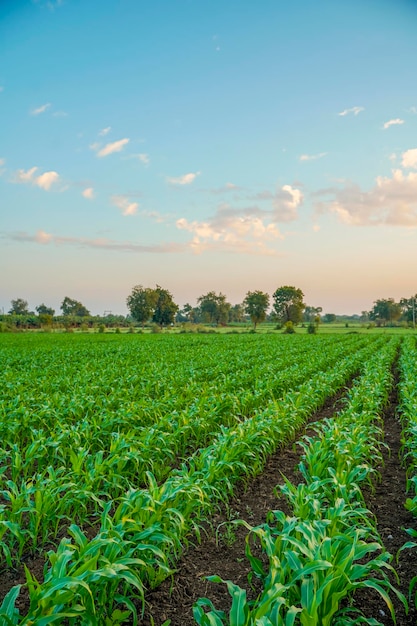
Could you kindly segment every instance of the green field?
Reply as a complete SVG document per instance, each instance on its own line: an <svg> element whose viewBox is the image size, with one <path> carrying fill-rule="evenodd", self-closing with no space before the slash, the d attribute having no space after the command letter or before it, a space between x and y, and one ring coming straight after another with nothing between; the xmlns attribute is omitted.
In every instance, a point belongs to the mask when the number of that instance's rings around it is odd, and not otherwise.
<svg viewBox="0 0 417 626"><path fill-rule="evenodd" d="M334 535L320 534L331 553L334 537L344 535L340 550L353 546L371 558L373 565L363 570L357 580L373 580L375 570L382 573L382 582L374 583L383 600L392 590L384 575L390 558L362 546L377 541L373 524L364 524L359 483L370 479L382 436L379 418L392 382L391 367L401 353L403 408L410 421L415 407L416 341L380 331L376 333L308 334L154 334L25 333L0 335L0 363L2 374L0 434L0 568L10 580L0 612L1 624L25 625L54 623L104 625L136 622L144 608L146 590L155 587L170 574L188 541L219 505L228 501L238 483L261 471L269 454L295 440L308 418L356 375L356 381L338 425L327 422L306 454L306 485L288 494L300 523L287 537L293 547L332 512ZM340 602L325 601L317 608L302 603L318 593L314 585L326 584L341 599L353 591L353 587L332 587L328 579L320 581L311 575L326 570L323 564L309 571L309 590L298 584L294 566L307 567L295 552L280 583L282 623L329 624ZM243 608L247 620L278 610L271 598L276 560L269 554L271 569L260 574L264 587L257 606ZM319 549L306 560L324 562L327 558ZM203 603L198 610L201 625L207 623ZM289 531L284 518L277 521L281 534ZM315 621L303 621L301 617L314 610ZM244 597L235 589L235 602ZM35 569L21 564L37 562ZM358 530L349 535L347 525ZM358 465L366 470L352 473Z"/></svg>

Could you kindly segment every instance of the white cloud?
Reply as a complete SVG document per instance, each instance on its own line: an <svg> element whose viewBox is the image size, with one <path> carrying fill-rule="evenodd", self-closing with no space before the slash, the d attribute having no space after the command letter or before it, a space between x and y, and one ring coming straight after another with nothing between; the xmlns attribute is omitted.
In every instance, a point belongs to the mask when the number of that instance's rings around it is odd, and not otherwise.
<svg viewBox="0 0 417 626"><path fill-rule="evenodd" d="M150 159L148 154L144 153L139 153L137 156L137 157L142 163L146 165L150 163Z"/></svg>
<svg viewBox="0 0 417 626"><path fill-rule="evenodd" d="M42 244L46 244L50 242L52 240L53 236L50 234L42 230L38 230L35 236L35 241L38 243Z"/></svg>
<svg viewBox="0 0 417 626"><path fill-rule="evenodd" d="M103 157L107 156L116 152L120 152L129 142L129 138L124 138L114 142L106 144L103 148L99 149L99 145L96 143L91 145L90 148L97 151L97 157Z"/></svg>
<svg viewBox="0 0 417 626"><path fill-rule="evenodd" d="M41 188L48 191L53 184L58 181L59 177L58 173L54 171L50 171L42 174L35 179L35 184Z"/></svg>
<svg viewBox="0 0 417 626"><path fill-rule="evenodd" d="M227 182L224 186L217 188L210 189L209 192L212 194L220 194L229 193L234 191L236 192L242 189L239 186L234 184L230 182Z"/></svg>
<svg viewBox="0 0 417 626"><path fill-rule="evenodd" d="M148 165L150 162L150 158L148 154L146 153L137 153L135 154L131 154L126 156L125 158L128 159L136 159L138 160L145 165Z"/></svg>
<svg viewBox="0 0 417 626"><path fill-rule="evenodd" d="M175 242L171 242L159 244L151 244L145 245L138 243L126 241L119 241L103 238L90 239L79 237L70 237L50 234L43 231L39 231L34 235L23 232L13 233L7 236L8 238L22 243L53 244L57 246L66 245L82 248L102 249L120 252L147 253L180 253L187 250L187 246L183 244L179 244Z"/></svg>
<svg viewBox="0 0 417 626"><path fill-rule="evenodd" d="M136 214L139 207L139 204L135 202L131 202L124 196L120 196L116 195L112 196L111 200L114 206L115 206L121 211L123 216L130 216Z"/></svg>
<svg viewBox="0 0 417 626"><path fill-rule="evenodd" d="M401 169L394 169L391 177L377 177L374 186L368 191L364 191L357 185L351 182L345 183L344 188L332 188L319 191L315 196L333 196L332 200L316 202L316 209L321 213L330 212L336 214L341 222L351 225L364 226L382 225L401 226L410 226L417 227L417 172L405 174Z"/></svg>
<svg viewBox="0 0 417 626"><path fill-rule="evenodd" d="M87 199L93 199L94 197L94 189L91 187L87 188L82 191L82 196Z"/></svg>
<svg viewBox="0 0 417 626"><path fill-rule="evenodd" d="M383 129L387 129L391 126L396 125L400 125L404 124L404 120L403 120L399 118L395 118L388 121L383 124Z"/></svg>
<svg viewBox="0 0 417 626"><path fill-rule="evenodd" d="M68 113L64 111L57 111L53 113L54 118L55 117L61 118L63 117L67 117L68 115Z"/></svg>
<svg viewBox="0 0 417 626"><path fill-rule="evenodd" d="M51 103L46 103L38 108L34 109L30 112L31 114L31 115L35 116L43 113L51 107Z"/></svg>
<svg viewBox="0 0 417 626"><path fill-rule="evenodd" d="M0 167L4 165L5 165L6 160L4 158L0 158Z"/></svg>
<svg viewBox="0 0 417 626"><path fill-rule="evenodd" d="M200 171L195 173L188 173L184 175L179 177L167 178L167 182L173 185L188 185L192 183L193 183L196 178L196 177L200 175Z"/></svg>
<svg viewBox="0 0 417 626"><path fill-rule="evenodd" d="M357 106L347 109L344 110L337 115L341 116L345 116L351 113L352 113L356 116L357 115L361 112L364 111L364 107L360 107Z"/></svg>
<svg viewBox="0 0 417 626"><path fill-rule="evenodd" d="M175 222L178 229L191 233L192 238L189 244L194 252L199 253L210 250L250 254L274 255L278 252L268 243L284 239L276 223L276 211L263 211L257 207L239 208L232 208L228 203L221 203L213 217L200 221L181 218Z"/></svg>
<svg viewBox="0 0 417 626"><path fill-rule="evenodd" d="M59 178L60 178L58 173L54 171L49 171L44 173L37 176L35 174L39 168L37 167L33 167L25 172L23 169L17 171L14 178L12 182L26 184L31 184L39 187L47 191L48 191L54 183L58 182Z"/></svg>
<svg viewBox="0 0 417 626"><path fill-rule="evenodd" d="M417 169L417 148L413 148L415 149L410 149L406 151L402 154L402 167L410 169L410 168L414 169Z"/></svg>
<svg viewBox="0 0 417 626"><path fill-rule="evenodd" d="M302 154L299 158L300 161L306 161L317 160L322 158L327 155L327 152L322 152L324 153L320 153L312 155Z"/></svg>
<svg viewBox="0 0 417 626"><path fill-rule="evenodd" d="M100 136L104 136L108 134L110 132L111 128L109 125L108 127L104 128L98 133Z"/></svg>

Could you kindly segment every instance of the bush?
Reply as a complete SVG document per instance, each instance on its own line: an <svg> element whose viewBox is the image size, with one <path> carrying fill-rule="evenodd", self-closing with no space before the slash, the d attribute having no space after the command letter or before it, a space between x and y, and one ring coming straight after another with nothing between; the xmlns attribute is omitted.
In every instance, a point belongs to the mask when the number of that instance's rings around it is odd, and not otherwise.
<svg viewBox="0 0 417 626"><path fill-rule="evenodd" d="M116 334L120 334L121 332L120 328L118 326L115 331Z"/></svg>
<svg viewBox="0 0 417 626"><path fill-rule="evenodd" d="M98 332L101 333L105 333L106 328L104 324L100 324L98 327Z"/></svg>
<svg viewBox="0 0 417 626"><path fill-rule="evenodd" d="M296 332L292 321L287 321L284 325L284 334L293 334Z"/></svg>
<svg viewBox="0 0 417 626"><path fill-rule="evenodd" d="M317 329L316 325L312 322L310 322L307 328L307 333L310 334L315 334L317 333Z"/></svg>

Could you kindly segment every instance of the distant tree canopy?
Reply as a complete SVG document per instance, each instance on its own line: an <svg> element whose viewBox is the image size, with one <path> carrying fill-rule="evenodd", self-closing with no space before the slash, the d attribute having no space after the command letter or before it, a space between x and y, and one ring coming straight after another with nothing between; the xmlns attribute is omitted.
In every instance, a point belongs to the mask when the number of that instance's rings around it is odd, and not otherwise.
<svg viewBox="0 0 417 626"><path fill-rule="evenodd" d="M200 296L197 300L203 319L203 320L211 323L222 324L227 323L231 306L231 304L226 301L226 297L223 293L216 294L213 290L205 295Z"/></svg>
<svg viewBox="0 0 417 626"><path fill-rule="evenodd" d="M322 307L317 307L309 306L310 305L306 306L305 307L302 318L304 322L314 322L316 318L321 316L322 311Z"/></svg>
<svg viewBox="0 0 417 626"><path fill-rule="evenodd" d="M143 326L152 317L157 301L157 295L155 290L150 288L145 288L141 285L133 287L132 292L126 300L128 308L132 317Z"/></svg>
<svg viewBox="0 0 417 626"><path fill-rule="evenodd" d="M254 325L254 330L256 330L257 324L265 320L267 311L269 304L270 299L269 294L265 293L261 291L257 290L252 292L247 292L243 304L245 312L250 316L251 320Z"/></svg>
<svg viewBox="0 0 417 626"><path fill-rule="evenodd" d="M177 304L174 303L172 295L169 291L157 285L155 290L156 298L156 302L152 318L154 322L160 325L160 327L173 323L177 312L179 308Z"/></svg>
<svg viewBox="0 0 417 626"><path fill-rule="evenodd" d="M16 315L29 315L28 302L22 298L18 298L14 300L11 300L11 307L9 311L9 314Z"/></svg>
<svg viewBox="0 0 417 626"><path fill-rule="evenodd" d="M331 323L335 322L337 318L336 315L337 314L330 313L326 313L323 318L325 323Z"/></svg>
<svg viewBox="0 0 417 626"><path fill-rule="evenodd" d="M172 295L169 291L158 285L153 289L138 285L133 288L131 293L126 300L128 308L132 317L143 326L150 319L161 326L173 323L179 308L177 304L174 303Z"/></svg>
<svg viewBox="0 0 417 626"><path fill-rule="evenodd" d="M34 308L37 311L38 315L47 315L54 316L56 311L52 308L47 306L43 303Z"/></svg>
<svg viewBox="0 0 417 626"><path fill-rule="evenodd" d="M369 314L369 319L376 322L378 326L392 325L392 323L400 318L402 313L402 309L400 304L395 302L393 298L384 299L376 300L372 309Z"/></svg>
<svg viewBox="0 0 417 626"><path fill-rule="evenodd" d="M286 324L286 322L298 323L302 320L302 316L305 305L303 301L304 295L301 289L299 289L293 286L282 286L275 291L273 295L274 304L273 306L276 316L281 324Z"/></svg>
<svg viewBox="0 0 417 626"><path fill-rule="evenodd" d="M402 298L399 303L401 307L403 315L405 321L413 323L414 327L416 322L417 316L417 294L409 298Z"/></svg>
<svg viewBox="0 0 417 626"><path fill-rule="evenodd" d="M80 302L75 300L68 297L65 297L60 307L64 316L74 316L83 317L90 316L89 310Z"/></svg>

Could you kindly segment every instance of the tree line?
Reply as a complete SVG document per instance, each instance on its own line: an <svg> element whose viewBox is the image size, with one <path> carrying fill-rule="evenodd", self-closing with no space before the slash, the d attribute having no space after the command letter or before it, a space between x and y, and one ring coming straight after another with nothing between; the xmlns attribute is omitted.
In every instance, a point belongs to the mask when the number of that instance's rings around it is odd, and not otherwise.
<svg viewBox="0 0 417 626"><path fill-rule="evenodd" d="M227 299L225 293L212 291L198 297L196 306L187 303L181 308L175 303L172 295L168 290L157 284L154 288L135 285L126 300L129 316L107 314L103 316L92 316L86 306L79 301L66 296L60 306L62 315L55 315L55 310L43 303L35 307L35 312L29 310L28 302L20 297L11 301L11 307L7 316L1 315L1 319L17 326L28 327L51 326L53 322L61 322L64 327L85 325L102 324L106 326L126 326L133 321L142 326L151 322L162 328L178 322L202 323L216 326L252 321L255 331L258 324L266 320L274 321L289 332L299 323L307 323L309 332L314 332L320 322L331 323L337 320L337 315L330 313L322 314L322 307L315 307L305 304L302 290L294 286L285 285L277 288L272 295L272 308L270 295L260 290L248 291L242 303L233 305ZM362 311L361 316L357 316L359 321L380 326L391 326L401 323L415 328L417 295L407 298L401 298L398 303L392 298L375 300L371 311Z"/></svg>

